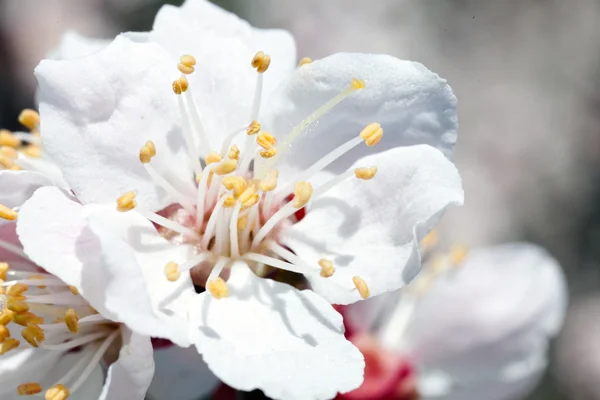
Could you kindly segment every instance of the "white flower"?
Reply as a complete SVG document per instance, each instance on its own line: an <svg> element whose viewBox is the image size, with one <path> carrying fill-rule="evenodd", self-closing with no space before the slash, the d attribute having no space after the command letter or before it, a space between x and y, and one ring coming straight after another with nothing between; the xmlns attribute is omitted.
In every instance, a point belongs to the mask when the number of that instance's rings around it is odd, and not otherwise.
<svg viewBox="0 0 600 400"><path fill-rule="evenodd" d="M143 399L152 378L154 369L150 339L133 333L123 325L115 323L91 307L85 297L80 294L80 287L69 285L35 265L25 254L16 235L16 211L36 187L50 184L37 172L4 170L0 173L0 280L0 398L5 399L17 399L23 396L45 392L46 399L98 399ZM109 362L110 366L105 381L101 361Z"/></svg>
<svg viewBox="0 0 600 400"><path fill-rule="evenodd" d="M567 297L566 284L560 266L545 250L527 243L516 243L474 250L462 260L465 254L455 253L445 258L435 258L416 280L401 293L389 293L349 307L345 313L350 331L358 338L366 334L376 341L380 353L398 359L395 365L407 364L416 369L417 387L422 399L505 400L520 399L533 389L543 373L547 364L546 356L550 339L556 335L562 326L566 310ZM372 382L367 386L370 391L366 398L374 399L378 390L386 390ZM380 382L384 375L394 375L392 370L372 377ZM402 381L392 379L392 385Z"/></svg>
<svg viewBox="0 0 600 400"><path fill-rule="evenodd" d="M38 190L20 211L19 232L29 257L67 282L75 276L92 306L141 333L170 339L185 346L185 337L192 339L213 372L226 383L243 391L259 388L273 398L328 398L357 387L362 379L363 357L343 336L342 318L327 303L348 303L403 286L418 272L421 263L417 245L449 204L461 204L463 195L457 170L443 154L450 155L456 136L455 98L446 82L419 64L384 55L338 54L296 68L294 42L286 31L257 29L203 0L189 0L181 7L163 6L149 35L120 35L109 46L91 56L69 61L43 61L36 70L40 86L40 107L45 148L57 163L76 198L50 187ZM302 291L264 277L269 267L300 273L310 281L315 291ZM189 270L194 283L207 287L207 292L196 295Z"/></svg>

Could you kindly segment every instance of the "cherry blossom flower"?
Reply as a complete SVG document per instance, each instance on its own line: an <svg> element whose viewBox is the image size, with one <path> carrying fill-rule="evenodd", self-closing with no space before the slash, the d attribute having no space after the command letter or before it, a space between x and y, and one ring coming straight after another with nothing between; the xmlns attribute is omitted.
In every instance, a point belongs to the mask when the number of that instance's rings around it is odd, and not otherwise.
<svg viewBox="0 0 600 400"><path fill-rule="evenodd" d="M467 256L460 248L446 256L433 258L417 279L399 293L390 293L350 306L344 312L352 340L364 352L367 362L365 382L361 388L344 396L345 399L409 399L472 400L482 399L501 400L521 399L535 387L546 367L549 341L556 335L562 326L566 310L567 297L566 284L560 266L546 251L532 244L515 243L473 250Z"/></svg>
<svg viewBox="0 0 600 400"><path fill-rule="evenodd" d="M27 254L37 263L70 284L76 280L92 306L143 334L167 338L185 347L187 339L194 343L213 372L227 384L244 391L259 388L272 398L329 398L360 386L364 362L361 354L343 336L342 318L329 303L346 304L401 287L412 279L421 266L418 244L448 206L462 204L461 179L449 159L456 137L456 99L446 82L420 64L383 55L337 54L314 62L305 58L296 66L294 41L286 31L253 29L246 22L202 0L188 0L182 7L164 6L158 14L151 33L121 35L103 49L86 57L63 61L44 60L35 71L40 84L40 109L45 149L56 162L73 193L54 188L40 188L21 209L18 230ZM271 278L274 269L306 276L313 290L300 290ZM197 295L193 284L207 288Z"/></svg>

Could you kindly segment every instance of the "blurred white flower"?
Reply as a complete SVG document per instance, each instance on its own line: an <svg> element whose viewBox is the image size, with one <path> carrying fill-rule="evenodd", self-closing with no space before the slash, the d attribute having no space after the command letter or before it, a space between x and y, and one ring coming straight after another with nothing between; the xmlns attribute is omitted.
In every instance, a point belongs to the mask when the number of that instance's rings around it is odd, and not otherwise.
<svg viewBox="0 0 600 400"><path fill-rule="evenodd" d="M549 340L557 334L563 323L567 300L566 286L560 266L545 250L531 244L516 243L474 250L463 259L463 254L455 252L444 258L434 258L415 281L400 293L386 294L349 307L345 311L346 321L355 341L367 355L365 386L348 394L348 398L378 399L393 394L400 399L410 399L418 393L423 399L498 400L520 399L533 389L546 368Z"/></svg>
<svg viewBox="0 0 600 400"><path fill-rule="evenodd" d="M40 188L20 210L19 233L30 258L68 283L77 282L90 303L104 314L135 329L137 333L170 339L183 347L193 341L213 372L229 385L245 391L260 387L271 398L328 398L360 386L364 364L361 354L344 338L341 318L328 302L346 304L405 285L421 268L418 244L448 205L462 203L463 193L457 171L448 159L456 138L456 100L446 82L421 65L384 55L338 54L296 67L294 41L286 31L253 29L245 22L203 0L188 0L181 8L165 5L158 14L152 32L120 35L107 47L86 57L65 61L43 61L35 71L40 84L40 109L45 150L59 166L75 198L56 188ZM305 274L317 294L263 278L269 267ZM207 292L197 295L192 283L207 287Z"/></svg>

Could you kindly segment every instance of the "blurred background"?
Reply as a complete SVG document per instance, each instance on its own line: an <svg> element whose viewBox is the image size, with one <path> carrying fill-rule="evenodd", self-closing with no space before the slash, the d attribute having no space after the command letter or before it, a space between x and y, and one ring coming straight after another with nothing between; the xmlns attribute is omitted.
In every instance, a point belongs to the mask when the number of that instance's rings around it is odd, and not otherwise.
<svg viewBox="0 0 600 400"><path fill-rule="evenodd" d="M470 246L525 240L545 246L561 263L567 274L571 296L571 307L564 332L555 345L547 377L530 399L600 399L600 189L600 24L600 0L532 0L510 1L457 0L302 0L224 0L215 2L248 20L253 26L285 28L297 39L299 57L308 56L315 59L340 51L387 53L400 58L418 61L448 80L458 98L460 131L455 160L463 177L467 198L466 206L451 212L444 218L441 229L443 240ZM57 44L62 33L69 28L91 37L110 38L122 31L149 31L155 14L164 1L144 0L0 0L0 127L16 130L18 113L25 107L35 108L33 67Z"/></svg>

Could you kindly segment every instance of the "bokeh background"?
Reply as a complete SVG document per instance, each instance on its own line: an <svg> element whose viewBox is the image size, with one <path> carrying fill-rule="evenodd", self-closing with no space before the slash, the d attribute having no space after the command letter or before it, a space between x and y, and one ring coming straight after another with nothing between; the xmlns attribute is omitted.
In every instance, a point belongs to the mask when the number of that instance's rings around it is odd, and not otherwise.
<svg viewBox="0 0 600 400"><path fill-rule="evenodd" d="M281 27L295 34L299 55L316 59L339 51L380 52L421 62L449 81L459 100L459 139L455 159L463 177L467 200L465 207L452 211L444 219L440 230L445 241L473 246L525 239L546 247L561 263L567 275L571 297L571 307L564 331L554 347L551 366L546 378L531 399L600 399L600 148L600 1L596 0L302 0L224 0L215 2L239 15L258 27ZM16 130L18 113L25 107L35 108L33 67L56 45L66 28L90 36L110 38L122 31L150 30L154 14L165 1L145 0L0 0L0 127Z"/></svg>

